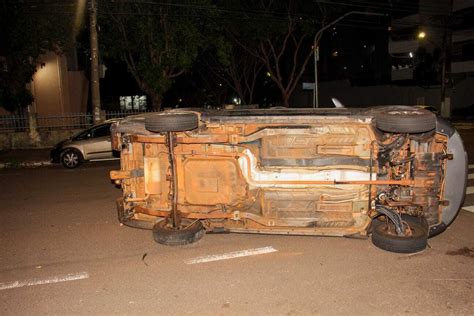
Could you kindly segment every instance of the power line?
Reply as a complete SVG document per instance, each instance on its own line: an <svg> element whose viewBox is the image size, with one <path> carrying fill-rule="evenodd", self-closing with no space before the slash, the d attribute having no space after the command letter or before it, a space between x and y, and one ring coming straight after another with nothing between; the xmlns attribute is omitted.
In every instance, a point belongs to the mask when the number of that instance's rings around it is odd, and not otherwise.
<svg viewBox="0 0 474 316"><path fill-rule="evenodd" d="M366 1L362 0L349 2L338 0L316 0L314 4L318 3L328 5L352 7L384 11L413 13L417 13L422 10L428 13L442 14L446 11L438 5L420 4L418 0L413 3L415 4L401 3L394 5L377 1ZM115 4L134 5L165 6L183 8L192 8L192 9L245 14L259 14L283 16L288 16L288 14L295 16L300 16L309 18L315 16L302 12L293 12L269 10L245 9L238 10L222 7L215 5L203 5L187 3L166 2L158 1L120 0L110 1ZM41 6L66 7L74 7L75 3L71 0L68 4L63 1L53 2L45 2L40 0L34 1L25 2L11 1L5 1L3 4L17 6L27 6L37 8Z"/></svg>
<svg viewBox="0 0 474 316"><path fill-rule="evenodd" d="M435 5L423 4L419 4L419 2L415 2L416 5L404 4L400 3L396 5L383 5L372 2L366 1L361 1L347 2L336 0L337 1L325 0L318 0L318 2L332 5L345 6L351 7L362 8L386 11L417 14L421 11L425 11L426 13L430 13L434 15L441 15L446 13L445 9L439 6Z"/></svg>
<svg viewBox="0 0 474 316"><path fill-rule="evenodd" d="M261 14L266 14L265 18L269 20L282 21L286 21L288 17L297 18L302 18L301 22L306 22L309 20L315 23L321 22L312 15L301 13L293 13L273 11L255 10L236 10L221 8L214 6L197 5L193 4L173 3L148 1L126 0L113 2L129 5L137 4L142 5L181 7L185 7L193 9L231 13L235 14L231 16L213 16L213 18L225 19L242 20L262 19ZM318 2L334 5L358 6L360 7L387 10L394 9L381 5L373 5L373 2L363 1L350 2L350 3L342 1L318 0ZM109 14L128 16L160 16L161 14L150 12L114 11L110 11ZM56 7L71 7L75 4L60 2L51 2L45 3L41 1L33 1L28 4L34 3ZM346 23L338 25L356 26L360 27L362 23L380 26L380 23L373 22L368 20L359 20L354 24ZM169 14L166 16L177 18L202 18L203 16L199 15L185 14ZM51 12L49 9L48 14L67 14L71 15L75 13L74 11L59 11ZM396 26L406 27L417 26L414 23L399 22ZM30 11L31 14L41 14L41 11ZM444 24L429 23L433 26L444 26ZM15 4L20 5L23 3L14 2ZM400 8L405 5L399 4ZM382 29L386 26L382 24ZM299 23L298 19L294 20Z"/></svg>

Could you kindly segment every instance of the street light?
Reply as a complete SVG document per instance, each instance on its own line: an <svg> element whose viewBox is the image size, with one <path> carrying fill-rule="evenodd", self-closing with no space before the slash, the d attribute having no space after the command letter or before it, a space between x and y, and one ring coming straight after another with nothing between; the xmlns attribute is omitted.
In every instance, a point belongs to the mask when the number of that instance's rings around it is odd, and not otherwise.
<svg viewBox="0 0 474 316"><path fill-rule="evenodd" d="M424 39L426 37L426 33L424 31L420 31L417 36L419 40L420 39Z"/></svg>
<svg viewBox="0 0 474 316"><path fill-rule="evenodd" d="M318 77L317 62L319 58L319 48L318 44L324 30L325 30L350 15L356 15L379 16L386 16L386 14L358 11L349 11L343 15L321 28L315 35L314 40L314 78L313 101L313 108L319 108L319 103L318 94L319 90L318 83Z"/></svg>

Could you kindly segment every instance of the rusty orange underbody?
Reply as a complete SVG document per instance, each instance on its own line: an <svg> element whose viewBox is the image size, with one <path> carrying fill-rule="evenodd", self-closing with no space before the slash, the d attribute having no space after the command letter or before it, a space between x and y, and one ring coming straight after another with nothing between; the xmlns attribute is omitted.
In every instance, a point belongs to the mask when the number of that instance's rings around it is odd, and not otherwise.
<svg viewBox="0 0 474 316"><path fill-rule="evenodd" d="M283 117L250 116L243 118L201 117L199 129L174 133L176 174L176 189L177 209L181 217L202 221L207 230L262 233L341 236L366 235L374 210L376 198L404 213L428 215L431 226L439 222L441 204L434 204L432 197L442 202L443 175L439 167L427 162L424 168L422 161L445 162L439 159L446 151L447 136L435 132L429 139L417 140L407 138L396 152L391 154L387 163L381 163L381 146L392 142L400 135L384 135L376 130L370 117L358 116L297 116ZM164 134L147 132L138 128L136 132L117 132L112 136L115 149L121 150L121 170L111 171L111 178L122 187L123 195L119 202L121 220L150 223L169 216L172 206L170 196L172 188L168 145ZM414 172L412 166L415 162L421 171Z"/></svg>

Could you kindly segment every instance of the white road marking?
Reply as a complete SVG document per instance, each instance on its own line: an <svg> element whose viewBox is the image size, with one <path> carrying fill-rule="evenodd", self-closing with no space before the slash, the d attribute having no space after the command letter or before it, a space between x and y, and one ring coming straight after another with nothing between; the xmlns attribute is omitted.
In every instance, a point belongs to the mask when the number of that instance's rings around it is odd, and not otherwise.
<svg viewBox="0 0 474 316"><path fill-rule="evenodd" d="M474 174L468 174L468 179L474 179Z"/></svg>
<svg viewBox="0 0 474 316"><path fill-rule="evenodd" d="M474 206L466 206L461 209L471 212L473 212L474 214Z"/></svg>
<svg viewBox="0 0 474 316"><path fill-rule="evenodd" d="M466 188L466 194L474 194L474 186L470 186Z"/></svg>
<svg viewBox="0 0 474 316"><path fill-rule="evenodd" d="M86 272L80 272L78 273L73 273L61 276L55 276L48 279L38 280L34 280L16 281L8 283L0 283L0 290L4 290L23 287L27 286L31 286L49 284L78 280L85 279L89 278L89 274Z"/></svg>
<svg viewBox="0 0 474 316"><path fill-rule="evenodd" d="M216 255L211 255L199 257L187 260L185 260L185 264L194 264L210 262L215 261L224 260L242 257L249 256L264 254L269 253L276 252L279 251L270 246L266 247L258 248L239 251L232 252Z"/></svg>
<svg viewBox="0 0 474 316"><path fill-rule="evenodd" d="M431 279L434 281L473 281L474 279Z"/></svg>

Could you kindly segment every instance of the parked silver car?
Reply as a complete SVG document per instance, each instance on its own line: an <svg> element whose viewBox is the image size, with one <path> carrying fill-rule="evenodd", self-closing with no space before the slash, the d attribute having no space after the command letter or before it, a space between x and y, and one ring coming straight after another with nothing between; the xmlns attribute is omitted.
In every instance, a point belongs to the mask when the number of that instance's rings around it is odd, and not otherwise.
<svg viewBox="0 0 474 316"><path fill-rule="evenodd" d="M118 155L114 155L113 149L112 151L110 130L111 124L115 123L119 119L112 119L87 129L55 145L50 153L51 161L54 163L62 163L63 166L67 168L75 168L85 161L92 161L118 159Z"/></svg>

